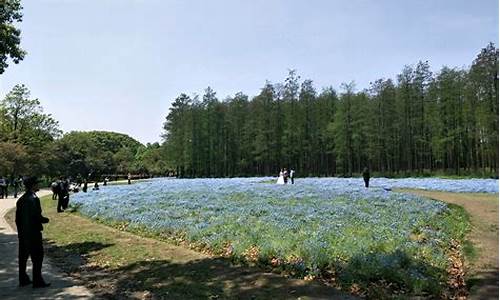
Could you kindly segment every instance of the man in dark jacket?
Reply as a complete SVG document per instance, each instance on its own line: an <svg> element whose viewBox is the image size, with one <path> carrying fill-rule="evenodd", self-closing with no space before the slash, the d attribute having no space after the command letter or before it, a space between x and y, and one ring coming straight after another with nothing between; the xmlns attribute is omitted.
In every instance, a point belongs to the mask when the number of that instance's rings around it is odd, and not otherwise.
<svg viewBox="0 0 500 300"><path fill-rule="evenodd" d="M87 179L84 179L84 181L82 190L85 194L86 193L88 188L88 184Z"/></svg>
<svg viewBox="0 0 500 300"><path fill-rule="evenodd" d="M362 175L365 183L365 187L367 188L369 187L369 183L370 175L368 167L365 167L363 170Z"/></svg>
<svg viewBox="0 0 500 300"><path fill-rule="evenodd" d="M0 194L0 198L8 198L8 183L9 185L7 178L1 177L0 178L0 190L1 188Z"/></svg>
<svg viewBox="0 0 500 300"><path fill-rule="evenodd" d="M42 212L39 198L35 194L38 190L38 181L36 177L27 177L24 181L26 191L18 200L16 204L16 217L15 222L17 227L19 244L19 256L18 260L19 266L19 283L21 287L32 283L34 288L42 288L50 285L43 280L41 271L44 254L42 239L42 232L43 228L42 224L50 222L48 218L42 216ZM33 268L33 283L26 272L27 257L31 257Z"/></svg>
<svg viewBox="0 0 500 300"><path fill-rule="evenodd" d="M67 194L69 198L69 193L66 189L68 185L66 183L66 178L61 177L58 183L58 187L57 192L58 192L57 199L58 200L57 207L57 212L62 212L64 211L65 203L65 198Z"/></svg>

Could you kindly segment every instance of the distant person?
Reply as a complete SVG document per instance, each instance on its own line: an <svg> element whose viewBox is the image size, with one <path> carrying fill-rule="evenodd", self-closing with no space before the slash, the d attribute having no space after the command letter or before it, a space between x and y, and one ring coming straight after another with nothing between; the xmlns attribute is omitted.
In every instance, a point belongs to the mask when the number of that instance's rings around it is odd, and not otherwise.
<svg viewBox="0 0 500 300"><path fill-rule="evenodd" d="M106 177L105 177L103 182L103 186L107 186L107 182L110 180Z"/></svg>
<svg viewBox="0 0 500 300"><path fill-rule="evenodd" d="M53 182L52 181L51 186L52 196L52 200L57 200L59 192L59 180L57 180Z"/></svg>
<svg viewBox="0 0 500 300"><path fill-rule="evenodd" d="M15 221L18 233L19 247L18 257L19 271L19 286L25 286L32 283L33 288L42 288L50 286L50 283L46 283L42 277L41 271L44 254L42 239L42 232L43 228L42 224L48 223L49 219L43 216L39 198L34 194L39 190L38 185L38 179L35 177L28 177L23 181L26 191L18 200L16 204L16 214ZM32 282L26 272L27 258L31 256L33 277Z"/></svg>
<svg viewBox="0 0 500 300"><path fill-rule="evenodd" d="M66 179L62 177L60 177L59 181L58 179L57 192L57 201L58 199L57 207L57 211L58 213L64 211L64 204L67 191L66 188L67 186L65 182L66 182Z"/></svg>
<svg viewBox="0 0 500 300"><path fill-rule="evenodd" d="M294 178L295 172L293 168L291 168L290 171L290 178L291 184L294 184Z"/></svg>
<svg viewBox="0 0 500 300"><path fill-rule="evenodd" d="M68 208L69 202L69 192L73 190L71 189L70 184L70 179L66 179L63 183L63 190L64 188L63 195L64 195L63 197L62 206L64 210Z"/></svg>
<svg viewBox="0 0 500 300"><path fill-rule="evenodd" d="M128 184L131 184L131 177L132 177L130 173L128 173L128 178L127 176L128 182Z"/></svg>
<svg viewBox="0 0 500 300"><path fill-rule="evenodd" d="M17 193L18 195L19 188L22 183L22 178L20 175L18 179L13 179L14 196L14 198L17 198Z"/></svg>
<svg viewBox="0 0 500 300"><path fill-rule="evenodd" d="M368 167L365 167L363 170L362 174L365 185L365 188L368 188L369 186L370 175Z"/></svg>
<svg viewBox="0 0 500 300"><path fill-rule="evenodd" d="M284 168L283 175L284 180L284 184L287 184L288 183L288 179L289 175L287 168Z"/></svg>
<svg viewBox="0 0 500 300"><path fill-rule="evenodd" d="M88 179L84 179L82 191L85 193L87 192L88 185L87 180Z"/></svg>
<svg viewBox="0 0 500 300"><path fill-rule="evenodd" d="M97 180L94 185L93 190L99 190L99 186Z"/></svg>
<svg viewBox="0 0 500 300"><path fill-rule="evenodd" d="M6 178L2 177L0 177L0 198L8 198L8 182Z"/></svg>
<svg viewBox="0 0 500 300"><path fill-rule="evenodd" d="M4 195L7 200L9 192L10 191L8 191L10 183L9 179L6 177L2 178L4 179Z"/></svg>
<svg viewBox="0 0 500 300"><path fill-rule="evenodd" d="M277 182L275 183L281 185L285 184L284 179L284 172L282 168L279 173L279 176Z"/></svg>

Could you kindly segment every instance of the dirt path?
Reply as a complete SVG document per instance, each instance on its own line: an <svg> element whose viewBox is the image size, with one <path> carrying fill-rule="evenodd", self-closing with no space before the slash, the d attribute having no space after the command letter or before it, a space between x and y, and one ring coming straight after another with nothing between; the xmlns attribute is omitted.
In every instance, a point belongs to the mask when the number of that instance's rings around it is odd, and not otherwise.
<svg viewBox="0 0 500 300"><path fill-rule="evenodd" d="M498 262L499 264L499 207L498 194L458 193L412 190L404 190L407 192L462 206L470 215L472 228L467 238L477 249L477 253L473 259L468 264L468 284L470 287L470 295L469 299L498 299L499 295L498 291L499 275Z"/></svg>
<svg viewBox="0 0 500 300"><path fill-rule="evenodd" d="M42 289L32 289L31 286L23 287L18 286L18 268L17 260L18 244L17 233L8 223L5 218L5 214L15 206L17 198L8 198L6 199L0 199L0 251L1 255L0 264L0 299L91 299L92 295L87 289L82 286L78 286L71 278L64 276L58 271L54 269L49 260L45 258L42 270L45 280L51 283L50 287ZM52 193L47 190L43 190L37 193L39 197ZM31 271L29 268L28 272L29 276ZM29 260L28 265L31 265Z"/></svg>

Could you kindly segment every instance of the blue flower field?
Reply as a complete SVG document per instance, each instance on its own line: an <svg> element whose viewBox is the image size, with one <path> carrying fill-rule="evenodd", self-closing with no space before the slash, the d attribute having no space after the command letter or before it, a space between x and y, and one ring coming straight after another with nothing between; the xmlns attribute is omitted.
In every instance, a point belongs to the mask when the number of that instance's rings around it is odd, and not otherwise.
<svg viewBox="0 0 500 300"><path fill-rule="evenodd" d="M76 194L71 200L82 215L111 224L125 224L131 230L144 231L165 238L181 242L238 260L302 276L327 277L341 285L354 283L367 284L378 279L392 283L400 289L416 294L438 294L446 280L446 270L448 266L447 247L451 241L462 238L469 226L463 213L450 208L444 203L403 193L391 192L395 188L414 188L460 192L498 192L498 180L393 179L373 178L370 189L365 189L361 179L321 178L297 179L295 185L277 185L272 183L274 178L260 178L206 179L157 179L126 185L109 186L98 191Z"/></svg>

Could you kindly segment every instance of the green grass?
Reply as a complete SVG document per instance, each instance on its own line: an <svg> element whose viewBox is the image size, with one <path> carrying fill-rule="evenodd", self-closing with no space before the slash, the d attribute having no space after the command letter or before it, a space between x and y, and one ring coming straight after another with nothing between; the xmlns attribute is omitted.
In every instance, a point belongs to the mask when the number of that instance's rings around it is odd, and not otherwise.
<svg viewBox="0 0 500 300"><path fill-rule="evenodd" d="M478 251L477 249L471 241L467 240L466 239L463 243L463 252L465 256L468 261L474 261L477 259L478 255Z"/></svg>

